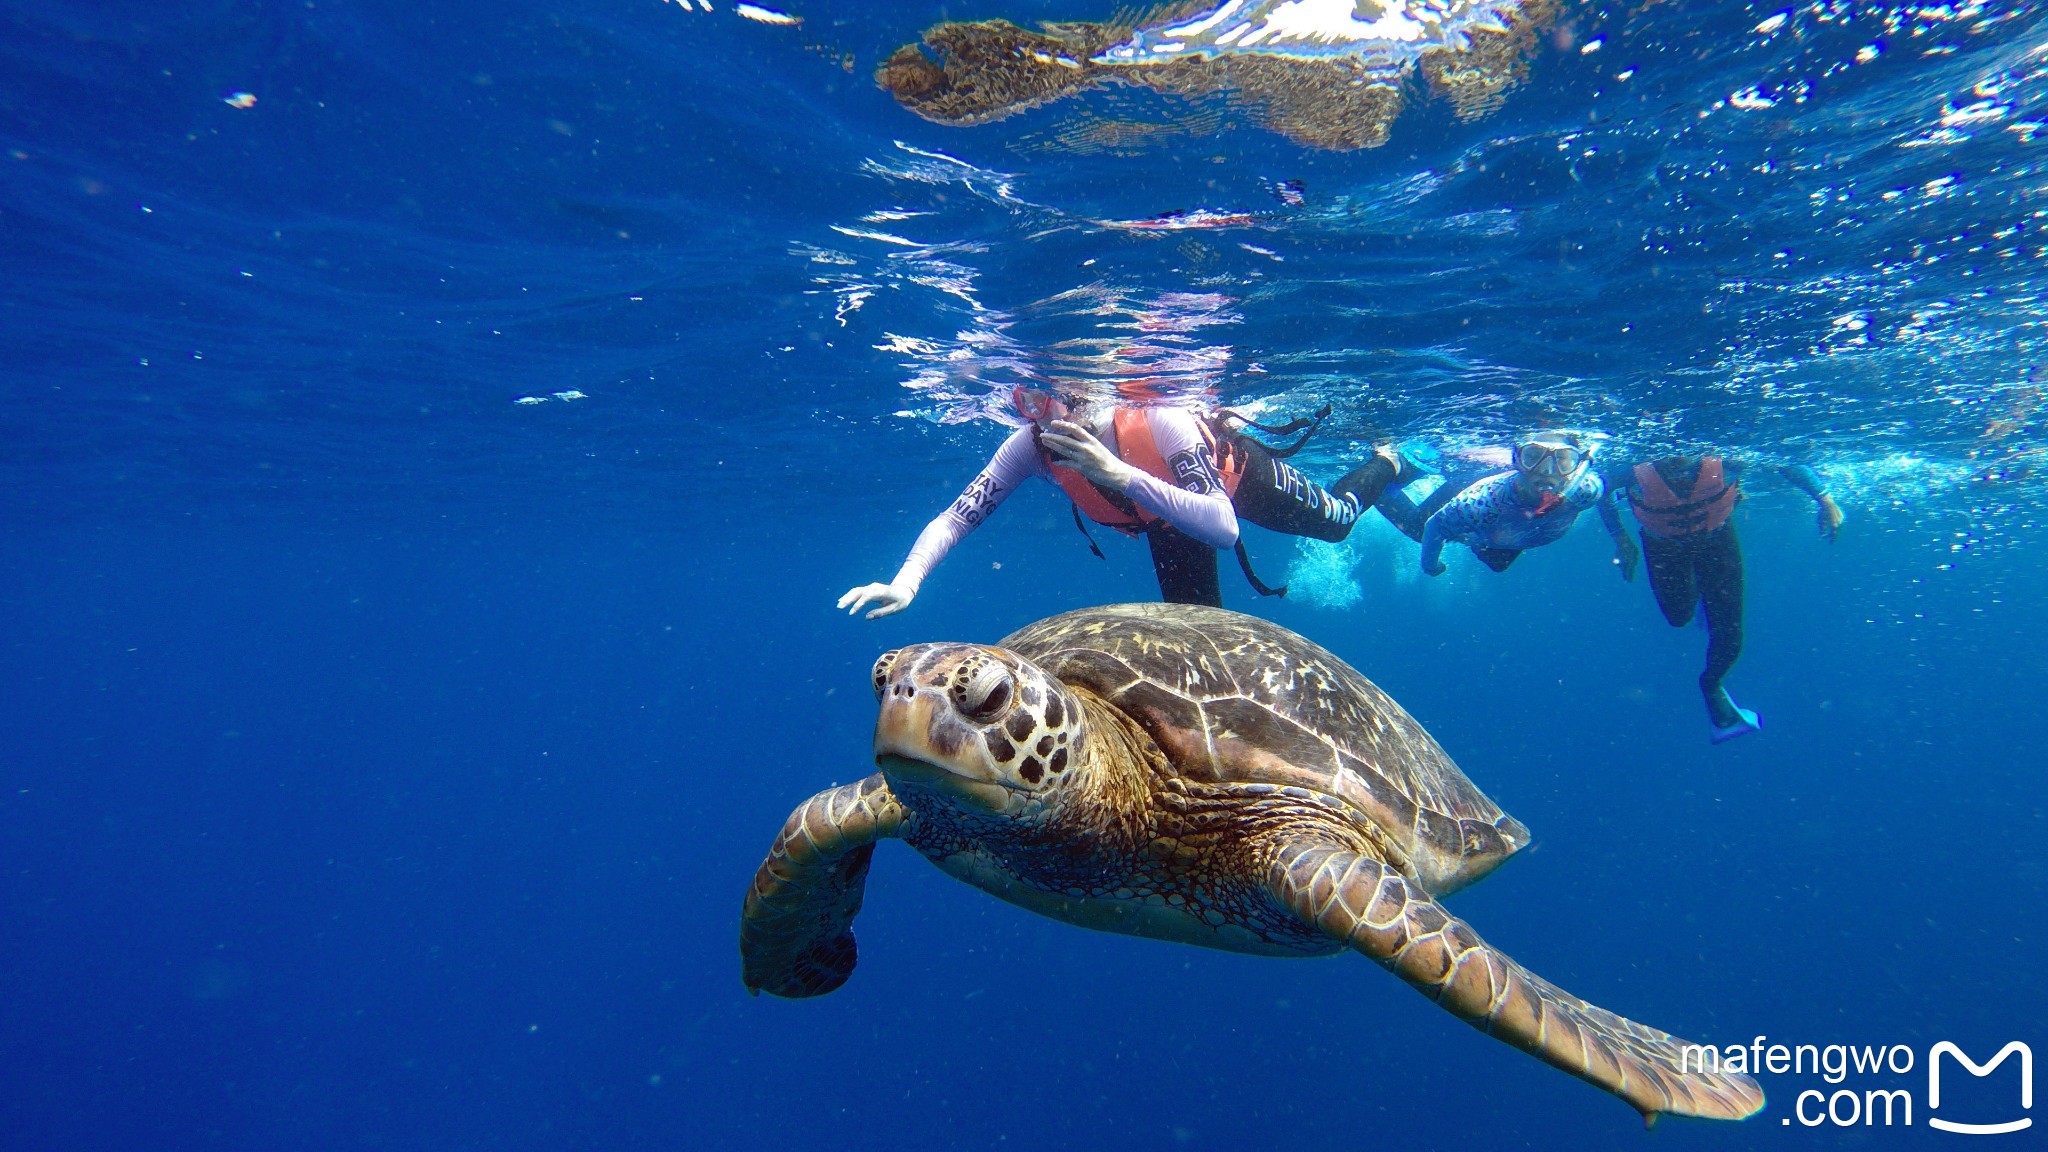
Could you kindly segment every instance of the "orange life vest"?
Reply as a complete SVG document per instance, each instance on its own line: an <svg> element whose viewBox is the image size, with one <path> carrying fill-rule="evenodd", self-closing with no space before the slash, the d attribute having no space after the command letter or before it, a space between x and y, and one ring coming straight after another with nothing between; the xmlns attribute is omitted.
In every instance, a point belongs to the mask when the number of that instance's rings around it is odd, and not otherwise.
<svg viewBox="0 0 2048 1152"><path fill-rule="evenodd" d="M1725 479L1722 459L1710 456L1701 459L1695 480L1686 496L1680 497L1666 482L1652 463L1637 464L1633 470L1636 486L1630 497L1631 508L1640 524L1652 534L1665 539L1676 539L1713 532L1725 525L1741 495L1739 482Z"/></svg>
<svg viewBox="0 0 2048 1152"><path fill-rule="evenodd" d="M1039 450L1055 479L1080 512L1095 522L1135 536L1164 523L1164 519L1119 493L1105 492L1072 468L1054 462L1049 452L1041 446ZM1149 409L1119 407L1114 414L1116 453L1120 459L1138 469L1175 487L1181 486L1158 448L1151 426ZM1245 471L1246 457L1229 436L1219 436L1208 419L1198 416L1197 422L1227 496L1234 495Z"/></svg>

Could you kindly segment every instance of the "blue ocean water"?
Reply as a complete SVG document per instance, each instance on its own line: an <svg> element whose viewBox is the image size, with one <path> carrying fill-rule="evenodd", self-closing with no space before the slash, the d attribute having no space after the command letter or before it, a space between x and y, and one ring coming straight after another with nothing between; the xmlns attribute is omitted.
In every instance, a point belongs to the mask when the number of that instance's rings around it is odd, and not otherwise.
<svg viewBox="0 0 2048 1152"><path fill-rule="evenodd" d="M1316 152L1267 131L1232 101L1107 89L974 129L925 123L871 84L874 64L942 19L1108 19L1079 0L787 7L795 26L657 0L0 4L0 613L0 1148L878 1148L1901 1147L1961 1139L1926 1128L1925 1060L1943 1039L1982 1059L2010 1040L2044 1044L2043 646L2041 157L2048 32L2032 6L1671 3L1567 6L1498 111L1470 122L1418 95L1378 150ZM1295 594L1258 601L1226 570L1226 601L1309 634L1388 688L1538 843L1450 904L1493 942L1575 994L1697 1041L1908 1046L1921 1064L1846 1085L1915 1090L1913 1126L1803 1124L1798 1094L1843 1088L1814 1075L1763 1075L1770 1106L1743 1125L1668 1120L1647 1138L1628 1107L1456 1022L1360 957L1282 962L1091 933L1035 917L954 882L898 844L877 852L852 982L813 1002L748 998L734 948L740 895L784 815L809 794L870 772L868 666L883 649L931 639L990 640L1051 612L1151 594L1143 547L1112 538L1091 558L1051 488L1021 494L946 560L909 611L870 623L833 610L842 589L881 578L999 442L1009 384L1140 381L1164 397L1205 392L1273 416L1336 406L1299 463L1330 479L1379 439L1453 453L1546 425L1598 429L1626 452L1712 449L1817 467L1850 516L1839 542L1818 541L1803 497L1765 482L1739 512L1749 560L1748 648L1730 683L1766 730L1709 748L1694 684L1703 636L1664 625L1642 584L1617 580L1592 524L1496 577L1463 556L1437 581L1376 521L1333 549L1250 530L1253 557ZM1940 1115L2000 1120L2015 1112L2011 1066L1981 1083L1951 1072ZM1246 222L1179 231L1137 226L1199 207Z"/></svg>

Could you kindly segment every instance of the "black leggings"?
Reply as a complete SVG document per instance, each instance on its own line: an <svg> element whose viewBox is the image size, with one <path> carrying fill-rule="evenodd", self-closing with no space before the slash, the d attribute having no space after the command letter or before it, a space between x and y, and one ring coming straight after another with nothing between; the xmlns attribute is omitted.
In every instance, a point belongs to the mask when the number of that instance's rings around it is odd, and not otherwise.
<svg viewBox="0 0 2048 1152"><path fill-rule="evenodd" d="M1231 504L1239 520L1278 532L1338 543L1346 538L1364 512L1372 507L1395 476L1396 465L1377 455L1325 490L1252 439L1239 438L1235 446L1247 456L1247 463ZM1222 606L1216 549L1164 525L1148 533L1156 575L1164 601Z"/></svg>
<svg viewBox="0 0 2048 1152"><path fill-rule="evenodd" d="M1739 541L1732 521L1714 532L1669 541L1644 532L1641 536L1650 585L1664 618L1675 628L1691 623L1697 606L1703 608L1709 639L1700 688L1714 707L1723 679L1741 654L1743 638L1744 571Z"/></svg>
<svg viewBox="0 0 2048 1152"><path fill-rule="evenodd" d="M1169 603L1198 604L1221 607L1222 601L1217 553L1214 548L1175 529L1162 526L1148 532L1151 554L1162 599Z"/></svg>
<svg viewBox="0 0 2048 1152"><path fill-rule="evenodd" d="M1333 542L1344 541L1361 516L1372 507L1395 476L1396 466L1378 454L1325 490L1252 439L1240 438L1236 445L1248 458L1232 505L1240 519L1273 531Z"/></svg>

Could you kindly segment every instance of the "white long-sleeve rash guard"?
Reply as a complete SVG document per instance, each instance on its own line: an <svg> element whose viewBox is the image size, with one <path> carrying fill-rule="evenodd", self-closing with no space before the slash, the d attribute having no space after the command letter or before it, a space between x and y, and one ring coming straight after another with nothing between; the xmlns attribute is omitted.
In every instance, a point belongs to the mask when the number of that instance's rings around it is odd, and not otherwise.
<svg viewBox="0 0 2048 1152"><path fill-rule="evenodd" d="M1238 521L1194 414L1178 409L1154 409L1148 414L1155 444L1177 479L1178 487L1139 471L1125 494L1137 504L1193 538L1220 549L1232 548L1238 540ZM923 580L955 545L981 525L1027 479L1035 477L1057 484L1036 443L1033 427L1027 425L1011 434L958 498L924 528L892 583L916 592ZM1113 429L1100 436L1113 453L1117 451Z"/></svg>

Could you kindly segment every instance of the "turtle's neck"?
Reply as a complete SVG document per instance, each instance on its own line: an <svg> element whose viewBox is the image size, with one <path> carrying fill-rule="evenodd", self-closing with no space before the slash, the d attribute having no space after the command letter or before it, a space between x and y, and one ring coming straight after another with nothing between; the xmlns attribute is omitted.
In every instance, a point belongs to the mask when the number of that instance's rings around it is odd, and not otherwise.
<svg viewBox="0 0 2048 1152"><path fill-rule="evenodd" d="M1099 846L1105 857L1126 860L1150 841L1154 801L1166 764L1163 752L1136 722L1083 686L1069 685L1069 690L1080 702L1086 725L1075 768L1071 768L1059 812L1049 826L1058 828L1061 835Z"/></svg>

